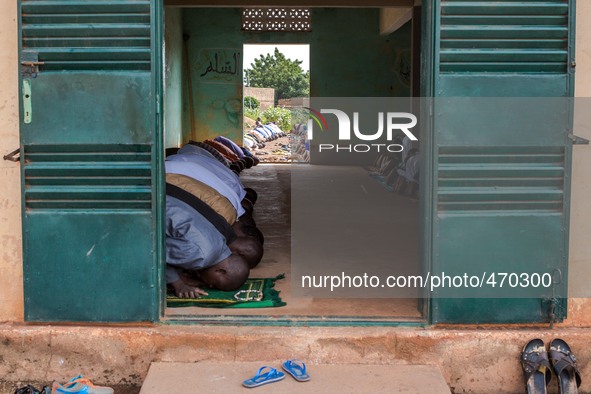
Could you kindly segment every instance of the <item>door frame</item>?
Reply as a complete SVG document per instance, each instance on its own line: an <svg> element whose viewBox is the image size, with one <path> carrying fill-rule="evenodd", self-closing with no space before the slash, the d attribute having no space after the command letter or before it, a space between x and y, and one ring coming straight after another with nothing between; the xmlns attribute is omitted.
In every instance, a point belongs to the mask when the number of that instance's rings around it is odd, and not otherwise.
<svg viewBox="0 0 591 394"><path fill-rule="evenodd" d="M164 317L166 306L164 264L159 269L163 289L160 301L160 312L161 322L172 324L206 324L272 326L294 326L298 325L313 326L402 326L423 327L431 324L431 301L430 294L426 292L417 301L422 317L422 321L397 321L395 317L385 320L377 320L361 317L357 320L345 319L334 317L310 317L306 320L276 319L264 315L223 317L223 321L216 315L205 315L194 318L187 316L169 319ZM164 181L164 162L163 103L162 96L164 80L162 70L164 66L162 49L164 42L164 19L165 7L196 8L241 8L250 6L242 3L237 4L231 0L226 0L221 3L210 0L162 0L155 16L158 17L153 50L158 52L158 60L153 63L162 66L153 74L159 76L155 89L159 98L154 100L155 124L158 136L159 158L156 165L162 181L158 186L156 201L162 206L165 200ZM421 149L430 154L421 155L421 166L423 170L421 176L421 192L419 216L419 233L420 241L418 263L423 273L431 269L431 253L433 190L433 176L432 139L422 130ZM434 0L424 0L421 11L421 64L413 66L413 72L420 72L421 96L432 96L433 72L432 39L430 35L433 34L432 17L429 11ZM316 3L310 8L318 7L337 8L341 7L370 8L400 6L412 6L421 1L409 0L397 0L372 1L370 4L356 5L347 4L346 0L336 0L320 5ZM165 212L162 208L159 217L158 233L162 236L160 244L162 261L165 261L164 233L163 229ZM267 6L279 5L284 6L302 7L311 6L304 1L283 1L271 0ZM432 121L432 116L429 116L429 125ZM245 41L243 45L252 43Z"/></svg>

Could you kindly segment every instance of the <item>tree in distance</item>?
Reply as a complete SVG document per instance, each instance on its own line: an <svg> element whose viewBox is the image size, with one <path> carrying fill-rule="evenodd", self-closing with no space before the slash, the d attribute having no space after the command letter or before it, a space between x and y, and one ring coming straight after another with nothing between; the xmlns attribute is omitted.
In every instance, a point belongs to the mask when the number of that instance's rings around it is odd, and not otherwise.
<svg viewBox="0 0 591 394"><path fill-rule="evenodd" d="M310 87L309 82L309 71L304 72L301 66L302 60L292 60L285 57L285 55L275 48L274 54L261 55L251 63L250 68L246 69L244 74L246 86L266 88L275 88L275 105L281 99L309 96Z"/></svg>

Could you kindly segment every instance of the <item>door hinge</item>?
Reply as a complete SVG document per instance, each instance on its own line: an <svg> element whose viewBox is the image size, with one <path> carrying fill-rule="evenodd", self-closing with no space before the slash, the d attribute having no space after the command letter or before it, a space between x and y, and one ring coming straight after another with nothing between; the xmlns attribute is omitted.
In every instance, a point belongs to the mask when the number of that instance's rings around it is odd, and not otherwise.
<svg viewBox="0 0 591 394"><path fill-rule="evenodd" d="M21 74L25 77L31 78L35 78L39 72L39 66L46 64L42 61L39 61L37 53L31 52L25 52L22 54L21 65Z"/></svg>
<svg viewBox="0 0 591 394"><path fill-rule="evenodd" d="M589 145L589 140L575 135L571 133L572 134L568 134L568 138L572 141L573 145Z"/></svg>
<svg viewBox="0 0 591 394"><path fill-rule="evenodd" d="M17 149L3 156L3 159L6 160L16 162L20 161L20 148Z"/></svg>
<svg viewBox="0 0 591 394"><path fill-rule="evenodd" d="M562 284L562 270L555 268L552 273L552 297L542 299L542 307L546 306L548 313L548 319L550 324L549 328L553 329L555 323L563 320L566 315L566 312L563 306L562 302L562 298L559 298L556 293L556 285Z"/></svg>
<svg viewBox="0 0 591 394"><path fill-rule="evenodd" d="M558 298L546 298L542 300L543 305L547 308L548 314L549 328L552 329L554 328L554 324L563 320L565 316L565 310L562 303L562 299Z"/></svg>

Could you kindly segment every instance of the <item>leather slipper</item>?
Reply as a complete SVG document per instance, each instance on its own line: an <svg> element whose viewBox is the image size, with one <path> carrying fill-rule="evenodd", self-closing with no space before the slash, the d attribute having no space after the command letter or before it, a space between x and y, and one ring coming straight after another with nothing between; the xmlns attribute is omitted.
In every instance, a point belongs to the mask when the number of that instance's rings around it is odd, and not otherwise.
<svg viewBox="0 0 591 394"><path fill-rule="evenodd" d="M524 378L526 387L526 392L529 394L546 394L547 392L546 387L549 383L552 377L550 364L544 343L541 339L533 339L526 344L522 351L520 360L524 374Z"/></svg>
<svg viewBox="0 0 591 394"><path fill-rule="evenodd" d="M549 350L551 363L558 381L559 394L578 394L578 388L581 384L581 377L576 364L576 359L569 346L564 340L556 338L550 343Z"/></svg>

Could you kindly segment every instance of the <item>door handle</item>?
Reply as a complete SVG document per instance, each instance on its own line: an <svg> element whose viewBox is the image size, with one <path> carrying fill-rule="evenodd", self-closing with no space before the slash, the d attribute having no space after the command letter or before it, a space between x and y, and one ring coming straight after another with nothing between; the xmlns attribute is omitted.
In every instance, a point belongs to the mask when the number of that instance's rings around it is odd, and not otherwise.
<svg viewBox="0 0 591 394"><path fill-rule="evenodd" d="M23 79L23 87L22 92L23 98L23 102L24 124L30 124L32 120L32 114L31 91L31 82L27 79Z"/></svg>

